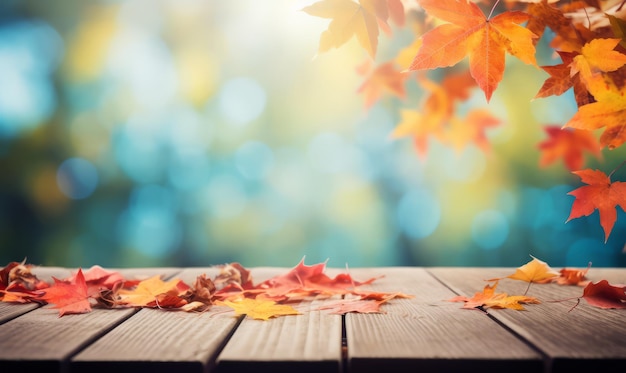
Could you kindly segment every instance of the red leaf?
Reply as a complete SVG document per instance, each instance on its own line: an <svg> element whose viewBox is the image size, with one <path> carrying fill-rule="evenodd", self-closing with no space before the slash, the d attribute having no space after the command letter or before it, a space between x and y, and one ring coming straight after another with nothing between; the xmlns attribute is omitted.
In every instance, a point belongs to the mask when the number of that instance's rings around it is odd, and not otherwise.
<svg viewBox="0 0 626 373"><path fill-rule="evenodd" d="M55 283L50 288L46 289L44 294L40 298L48 303L53 304L55 308L59 308L59 318L66 314L77 314L91 312L91 306L89 300L88 291L84 276L80 268L75 277L75 282L70 283L53 278Z"/></svg>
<svg viewBox="0 0 626 373"><path fill-rule="evenodd" d="M607 280L602 280L596 283L589 283L585 288L582 296L590 305L604 309L617 308L621 309L626 308L626 286L620 285L610 285Z"/></svg>
<svg viewBox="0 0 626 373"><path fill-rule="evenodd" d="M616 206L620 206L624 210L626 210L626 183L617 181L612 183L609 177L601 171L597 170L585 169L586 170L572 172L581 177L582 182L589 185L580 187L567 194L577 197L572 206L570 215L567 221L583 216L587 216L591 214L597 209L600 216L600 223L604 230L606 243L616 220L617 216Z"/></svg>

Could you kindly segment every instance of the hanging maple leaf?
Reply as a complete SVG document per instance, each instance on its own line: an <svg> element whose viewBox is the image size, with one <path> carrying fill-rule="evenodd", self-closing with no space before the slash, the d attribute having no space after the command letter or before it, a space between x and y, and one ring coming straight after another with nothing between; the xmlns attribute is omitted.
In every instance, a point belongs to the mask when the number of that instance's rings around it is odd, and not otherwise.
<svg viewBox="0 0 626 373"><path fill-rule="evenodd" d="M453 66L468 56L471 74L485 94L487 101L491 98L493 92L502 79L505 67L505 53L507 52L528 64L536 65L534 41L537 37L532 32L520 25L529 20L529 15L519 11L507 11L493 17L486 17L475 3L464 0L418 0L419 4L431 15L449 23L441 25L423 35L423 43L409 70L433 69L442 67Z"/></svg>
<svg viewBox="0 0 626 373"><path fill-rule="evenodd" d="M578 111L564 126L578 129L593 130L604 128L604 131L600 138L600 142L602 146L608 146L609 149L614 149L622 145L626 140L626 85L622 85L619 89L607 76L600 76L596 75L589 79L588 89L596 101L579 107Z"/></svg>
<svg viewBox="0 0 626 373"><path fill-rule="evenodd" d="M465 302L462 308L467 309L505 308L517 310L524 310L523 304L535 304L540 303L538 299L534 297L524 296L509 296L505 293L496 293L495 291L499 281L495 281L493 285L486 284L482 292L476 292L473 297L457 296L447 300L451 302Z"/></svg>
<svg viewBox="0 0 626 373"><path fill-rule="evenodd" d="M572 52L556 51L561 58L562 63L554 66L541 66L541 68L551 76L546 80L534 98L542 98L552 96L558 96L564 93L573 86L575 99L578 106L589 104L595 100L588 91L587 87L580 77L578 73L573 74L571 66L575 57L578 55L578 52Z"/></svg>
<svg viewBox="0 0 626 373"><path fill-rule="evenodd" d="M602 72L611 72L615 71L626 64L626 55L614 49L620 41L619 39L610 39L598 38L590 41L583 46L580 54L575 57L571 65L572 75L579 73L582 80L588 87L591 83L591 79L595 75Z"/></svg>
<svg viewBox="0 0 626 373"><path fill-rule="evenodd" d="M612 183L609 176L599 170L586 169L572 172L580 177L583 183L587 184L568 193L576 198L573 203L571 211L567 221L584 216L590 215L597 209L600 216L600 222L605 234L605 242L607 241L617 218L616 206L620 206L624 211L626 208L626 183L617 181Z"/></svg>
<svg viewBox="0 0 626 373"><path fill-rule="evenodd" d="M359 70L362 71L362 75L367 75L366 79L358 89L357 92L363 94L365 99L365 107L370 108L385 93L389 93L400 98L405 98L406 94L404 83L408 74L397 70L392 61L388 62L377 67L372 71L367 67L363 67ZM365 64L369 65L371 61L366 61Z"/></svg>
<svg viewBox="0 0 626 373"><path fill-rule="evenodd" d="M220 301L216 302L216 305L223 305L231 308L234 310L236 315L246 315L254 319L265 320L279 316L288 315L296 315L301 314L291 306L287 305L282 305L270 300L244 298L236 301Z"/></svg>
<svg viewBox="0 0 626 373"><path fill-rule="evenodd" d="M593 134L589 131L572 129L565 129L558 126L547 126L543 128L549 137L537 145L542 154L539 160L540 167L546 167L551 164L562 158L567 168L571 171L579 170L584 166L584 151L588 151L598 159L602 159L601 149L601 145Z"/></svg>
<svg viewBox="0 0 626 373"><path fill-rule="evenodd" d="M622 285L612 285L606 280L602 280L596 283L590 282L584 289L582 298L586 300L587 303L595 307L606 309L617 308L622 309L626 308L626 286Z"/></svg>
<svg viewBox="0 0 626 373"><path fill-rule="evenodd" d="M53 305L53 308L59 308L59 318L66 314L78 314L91 312L92 308L89 299L88 291L84 276L81 269L79 269L73 282L65 282L53 277L54 285L44 290L44 294L39 299Z"/></svg>
<svg viewBox="0 0 626 373"><path fill-rule="evenodd" d="M180 280L175 278L166 282L162 280L158 274L140 282L134 289L122 289L118 292L119 298L118 304L133 307L146 307L175 308L180 307L187 303L182 297L189 289L189 286Z"/></svg>
<svg viewBox="0 0 626 373"><path fill-rule="evenodd" d="M332 48L336 48L346 43L355 35L360 44L369 54L373 58L376 54L378 43L379 28L374 6L364 7L363 3L370 5L375 5L377 0L368 0L357 2L350 0L322 0L304 8L303 11L311 15L319 17L333 19L329 24L328 29L321 34L319 48L320 53L326 52Z"/></svg>

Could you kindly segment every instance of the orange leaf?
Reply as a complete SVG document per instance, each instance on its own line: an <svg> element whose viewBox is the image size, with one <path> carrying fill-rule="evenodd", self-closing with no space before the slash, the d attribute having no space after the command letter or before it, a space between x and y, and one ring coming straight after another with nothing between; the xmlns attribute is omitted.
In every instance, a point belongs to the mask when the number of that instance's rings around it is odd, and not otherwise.
<svg viewBox="0 0 626 373"><path fill-rule="evenodd" d="M551 269L547 263L531 256L533 259L524 265L517 268L515 273L505 277L512 279L519 280L531 283L542 283L549 282L553 278L559 275L559 273Z"/></svg>
<svg viewBox="0 0 626 373"><path fill-rule="evenodd" d="M119 303L133 307L145 307L174 308L180 307L186 303L180 296L189 290L189 286L185 284L180 280L176 278L166 282L162 281L159 275L157 275L142 281L133 290L123 289L119 291Z"/></svg>
<svg viewBox="0 0 626 373"><path fill-rule="evenodd" d="M374 5L366 7L361 4L351 0L322 0L304 8L303 11L311 15L319 17L332 19L327 30L322 33L320 39L319 52L322 53L332 48L336 48L346 43L355 35L360 44L369 54L373 58L376 54L378 42L379 28ZM373 3L370 0L365 3Z"/></svg>
<svg viewBox="0 0 626 373"><path fill-rule="evenodd" d="M379 66L372 72L369 75L356 92L364 94L365 98L365 107L369 108L386 92L390 93L400 98L404 98L406 94L404 83L408 74L398 71L394 66L393 62L389 62Z"/></svg>
<svg viewBox="0 0 626 373"><path fill-rule="evenodd" d="M244 298L236 301L219 301L215 304L227 306L233 309L236 315L247 315L253 319L266 320L274 317L286 315L296 315L301 314L295 309L288 305L280 305L270 300Z"/></svg>
<svg viewBox="0 0 626 373"><path fill-rule="evenodd" d="M386 301L370 300L366 300L358 298L353 299L345 299L328 302L318 308L320 310L327 310L332 314L338 314L342 315L348 313L381 313L380 306Z"/></svg>
<svg viewBox="0 0 626 373"><path fill-rule="evenodd" d="M450 122L450 125L446 132L445 141L450 142L455 149L459 152L469 144L474 144L486 153L491 149L485 131L489 128L494 127L500 124L500 120L496 118L487 110L476 109L470 111L464 119L453 117Z"/></svg>
<svg viewBox="0 0 626 373"><path fill-rule="evenodd" d="M597 209L600 216L600 223L604 230L606 243L617 218L617 214L616 207L619 205L624 211L626 208L626 183L617 181L612 183L610 179L604 172L597 170L586 169L579 171L572 172L580 177L583 183L587 184L568 193L576 198L573 203L570 215L567 221L584 216L590 215Z"/></svg>
<svg viewBox="0 0 626 373"><path fill-rule="evenodd" d="M80 268L75 277L75 281L70 283L59 280L54 277L54 285L46 289L44 294L39 299L54 305L53 308L59 308L59 318L66 314L77 314L86 313L91 311L91 306L89 299L88 291L84 276Z"/></svg>
<svg viewBox="0 0 626 373"><path fill-rule="evenodd" d="M626 64L626 55L620 52L613 50L621 40L619 39L606 39L598 38L590 41L583 46L580 54L574 57L571 67L573 76L576 73L580 73L581 78L587 85L592 76L600 72L610 72L618 69Z"/></svg>
<svg viewBox="0 0 626 373"><path fill-rule="evenodd" d="M540 167L546 167L551 164L562 158L567 168L571 171L579 170L584 166L584 151L589 151L600 160L602 157L601 150L601 146L593 134L589 131L573 129L566 129L556 126L547 126L544 128L549 138L541 142L538 146L541 152L539 163Z"/></svg>
<svg viewBox="0 0 626 373"><path fill-rule="evenodd" d="M559 271L560 276L553 280L558 284L561 285L569 285L586 286L589 282L586 277L586 275L589 270L591 263L589 265L585 270L572 269L564 268Z"/></svg>
<svg viewBox="0 0 626 373"><path fill-rule="evenodd" d="M608 146L610 150L620 146L626 141L626 84L619 88L611 81L606 78L598 77L590 80L588 87L589 91L597 101L579 107L578 112L564 125L567 127L590 130L605 128L604 132L600 138L601 145Z"/></svg>
<svg viewBox="0 0 626 373"><path fill-rule="evenodd" d="M477 309L478 307L487 308L505 308L519 310L524 310L523 303L540 303L535 297L521 296L509 296L505 293L495 293L498 282L496 281L491 287L488 283L484 288L482 292L476 292L473 297L469 298L464 296L457 296L450 299L447 301L456 302L465 302L462 308L469 309Z"/></svg>
<svg viewBox="0 0 626 373"><path fill-rule="evenodd" d="M505 66L505 53L507 52L528 64L536 65L534 41L536 37L532 32L520 25L529 19L529 15L518 11L508 11L491 18L487 18L475 3L464 0L419 0L419 4L431 15L449 23L441 25L423 35L423 43L409 70L433 69L455 65L467 56L469 57L470 72L489 101L493 92L503 77Z"/></svg>

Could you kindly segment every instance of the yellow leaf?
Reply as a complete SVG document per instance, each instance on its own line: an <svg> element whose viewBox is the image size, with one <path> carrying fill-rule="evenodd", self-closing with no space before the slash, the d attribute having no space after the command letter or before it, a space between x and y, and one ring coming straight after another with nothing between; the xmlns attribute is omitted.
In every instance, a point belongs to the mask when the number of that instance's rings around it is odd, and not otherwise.
<svg viewBox="0 0 626 373"><path fill-rule="evenodd" d="M360 44L369 54L373 58L376 54L378 42L379 29L376 15L361 4L351 0L323 0L304 8L303 11L313 16L332 19L327 30L322 33L320 39L319 52L321 53L340 46L346 43L355 35Z"/></svg>
<svg viewBox="0 0 626 373"><path fill-rule="evenodd" d="M227 306L233 309L236 315L247 315L254 319L263 320L267 320L270 318L285 315L295 315L300 314L297 310L290 306L277 304L276 302L269 300L264 300L245 298L237 301L228 301L218 302L215 304Z"/></svg>
<svg viewBox="0 0 626 373"><path fill-rule="evenodd" d="M146 306L150 307L159 306L157 307L172 306L172 298L170 298L163 304L158 303L165 298L159 296L170 295L176 298L188 288L182 281L176 278L166 282L162 280L159 275L157 275L140 282L133 290L123 289L119 291L120 303L131 306L142 307Z"/></svg>
<svg viewBox="0 0 626 373"><path fill-rule="evenodd" d="M551 269L548 264L536 258L531 256L533 259L529 262L522 266L516 269L515 273L511 274L507 278L519 280L531 283L532 282L539 283L546 282L551 278L559 276L559 273Z"/></svg>

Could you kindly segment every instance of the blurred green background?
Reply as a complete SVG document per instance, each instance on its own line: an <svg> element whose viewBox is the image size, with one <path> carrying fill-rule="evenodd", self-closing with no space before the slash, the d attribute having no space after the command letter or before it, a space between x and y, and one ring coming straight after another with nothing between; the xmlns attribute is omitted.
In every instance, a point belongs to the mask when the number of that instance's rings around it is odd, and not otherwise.
<svg viewBox="0 0 626 373"><path fill-rule="evenodd" d="M570 92L560 97L530 101L548 74L509 59L504 79L488 106L481 91L467 105L489 107L504 123L488 133L493 149L487 154L472 146L459 153L432 142L427 160L418 159L410 139L389 140L402 108L416 109L422 94L414 83L405 101L386 97L367 110L357 90L363 78L354 70L366 57L354 40L342 47L316 56L319 36L329 22L300 11L313 1L277 0L233 0L33 1L3 0L0 5L0 264L23 260L40 265L125 267L132 266L203 266L238 261L247 266L293 266L305 255L307 264L327 260L330 266L436 265L457 266L519 266L535 256L554 266L625 266L626 217L622 211L606 245L597 214L566 222L574 198L566 194L582 184L560 162L540 170L537 144L545 138L543 124L563 125L576 111ZM377 62L385 62L414 39L410 29L394 30L394 38L381 34ZM589 159L588 166L609 173L626 158L621 149L604 153L604 160ZM540 64L559 64L545 47ZM626 180L626 169L615 174L615 179Z"/></svg>

